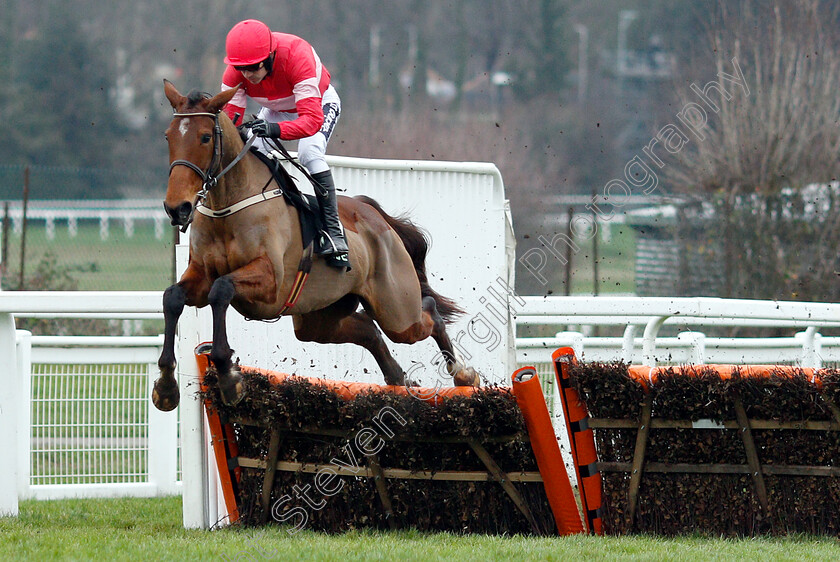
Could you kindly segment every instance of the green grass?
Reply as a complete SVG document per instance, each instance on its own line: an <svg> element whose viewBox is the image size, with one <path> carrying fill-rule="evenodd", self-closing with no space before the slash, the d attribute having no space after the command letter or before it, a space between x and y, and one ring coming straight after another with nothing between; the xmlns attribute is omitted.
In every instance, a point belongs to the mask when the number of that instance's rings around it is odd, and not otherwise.
<svg viewBox="0 0 840 562"><path fill-rule="evenodd" d="M128 237L120 223L112 222L107 240L101 240L98 223L79 222L77 235L71 237L64 223L57 223L54 238L49 240L41 223L36 222L26 232L26 260L24 266L25 277L29 279L35 274L38 264L47 253L54 255L58 266L65 270L76 282L79 290L163 290L172 283L172 258L173 252L172 231L167 227L161 240L155 237L153 225L148 221L137 221L133 236ZM16 289L19 277L21 236L9 233L6 284ZM28 290L42 287L23 287Z"/></svg>
<svg viewBox="0 0 840 562"><path fill-rule="evenodd" d="M600 537L582 536L541 538L518 536L462 536L444 533L354 531L338 535L327 535L306 531L293 535L278 527L246 530L195 531L182 529L180 497L153 499L22 501L20 517L0 519L0 560L223 560L483 560L757 560L835 560L840 558L840 544L835 538L821 537L766 538L734 540L693 537L669 539L653 537Z"/></svg>
<svg viewBox="0 0 840 562"><path fill-rule="evenodd" d="M594 270L593 263L597 258L598 278L598 294L619 293L633 293L635 289L635 253L636 235L632 228L622 224L610 225L611 235L609 242L601 240L599 231L597 243L597 257L595 254L592 240L579 243L580 251L576 252L572 259L571 294L592 294L594 290ZM565 273L565 266L561 266L561 289Z"/></svg>

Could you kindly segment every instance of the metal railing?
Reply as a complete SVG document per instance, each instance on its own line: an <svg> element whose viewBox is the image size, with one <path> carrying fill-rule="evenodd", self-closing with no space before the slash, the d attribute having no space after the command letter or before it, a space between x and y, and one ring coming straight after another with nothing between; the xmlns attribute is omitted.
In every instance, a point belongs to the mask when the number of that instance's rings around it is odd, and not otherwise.
<svg viewBox="0 0 840 562"><path fill-rule="evenodd" d="M104 240L108 240L111 223L121 223L127 238L133 236L135 223L139 221L151 221L154 225L155 238L162 239L168 231L168 220L159 199L125 200L77 201L69 200L38 200L30 201L25 212L21 203L12 201L8 209L8 218L12 224L13 232L19 235L22 231L24 216L28 222L43 221L47 239L54 239L57 223L65 224L71 237L76 236L79 221L98 221L100 238Z"/></svg>
<svg viewBox="0 0 840 562"><path fill-rule="evenodd" d="M566 345L573 347L578 355L588 360L621 360L653 366L659 363L678 363L737 362L746 363L773 362L794 362L804 366L819 367L823 361L836 361L840 356L836 338L822 338L819 329L840 327L840 304L719 298L605 297L524 297L525 304L515 311L517 327L544 326L560 328L555 338L531 339L516 338L517 350L533 349L531 356L518 353L518 358L533 361L539 356L536 350ZM707 338L698 328L719 326L788 329L791 333L789 337L771 338ZM623 336L619 338L586 337L584 331L597 326L623 327ZM684 326L689 330L673 338L660 338L659 333L666 324ZM568 330L575 325L579 330Z"/></svg>
<svg viewBox="0 0 840 562"><path fill-rule="evenodd" d="M23 292L0 292L0 451L7 453L0 457L0 515L15 515L18 510L18 497L52 498L82 496L158 495L176 493L177 447L177 416L165 418L151 406L149 395L150 373L159 352L160 338L36 337L15 329L15 317L104 317L117 319L162 318L161 292Z"/></svg>
<svg viewBox="0 0 840 562"><path fill-rule="evenodd" d="M27 331L17 331L17 353L22 359L21 392L24 406L19 410L19 427L30 429L20 434L18 453L19 496L23 498L54 499L78 496L95 497L118 495L151 496L179 493L177 466L177 417L163 415L149 406L150 383L156 376L162 336L136 337L69 337L31 336Z"/></svg>

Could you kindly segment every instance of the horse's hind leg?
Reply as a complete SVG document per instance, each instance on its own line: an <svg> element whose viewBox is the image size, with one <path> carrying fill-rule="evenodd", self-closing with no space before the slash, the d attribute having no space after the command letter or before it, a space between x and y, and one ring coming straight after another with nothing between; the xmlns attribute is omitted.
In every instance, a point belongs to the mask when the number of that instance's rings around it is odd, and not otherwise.
<svg viewBox="0 0 840 562"><path fill-rule="evenodd" d="M351 343L362 346L373 355L384 376L387 385L404 385L405 373L390 353L381 333L369 315L364 312L355 312L359 302L357 297L349 295L347 297L324 309L294 317L295 336L302 341L314 341L320 343Z"/></svg>
<svg viewBox="0 0 840 562"><path fill-rule="evenodd" d="M477 372L471 367L466 367L457 358L454 347L446 331L446 324L437 309L436 302L432 296L425 296L422 301L423 314L432 321L433 325L431 335L439 347L446 362L447 373L453 377L453 381L456 386L479 386L480 378Z"/></svg>

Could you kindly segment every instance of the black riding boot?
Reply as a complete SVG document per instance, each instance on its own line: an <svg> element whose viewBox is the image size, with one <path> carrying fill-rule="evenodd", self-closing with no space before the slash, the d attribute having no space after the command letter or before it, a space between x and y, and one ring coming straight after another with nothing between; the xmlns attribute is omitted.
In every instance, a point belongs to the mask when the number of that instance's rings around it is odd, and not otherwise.
<svg viewBox="0 0 840 562"><path fill-rule="evenodd" d="M351 269L348 254L348 248L342 227L338 215L335 186L331 171L328 170L311 175L315 181L314 188L317 200L320 208L321 218L324 228L320 234L319 244L320 248L319 253L324 255L327 263L333 267Z"/></svg>

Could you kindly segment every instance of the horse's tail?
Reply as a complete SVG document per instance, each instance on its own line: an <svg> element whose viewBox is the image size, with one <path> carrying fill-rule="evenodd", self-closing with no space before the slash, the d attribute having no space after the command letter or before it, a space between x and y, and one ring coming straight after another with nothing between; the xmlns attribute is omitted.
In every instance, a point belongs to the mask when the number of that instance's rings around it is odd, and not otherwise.
<svg viewBox="0 0 840 562"><path fill-rule="evenodd" d="M426 271L425 261L429 246L428 234L420 227L414 224L407 216L393 217L384 211L378 202L367 196L355 196L356 199L374 208L397 233L411 258L421 287L421 293L423 297L430 296L434 299L439 313L446 323L450 323L457 316L465 312L453 300L438 293L430 286Z"/></svg>

